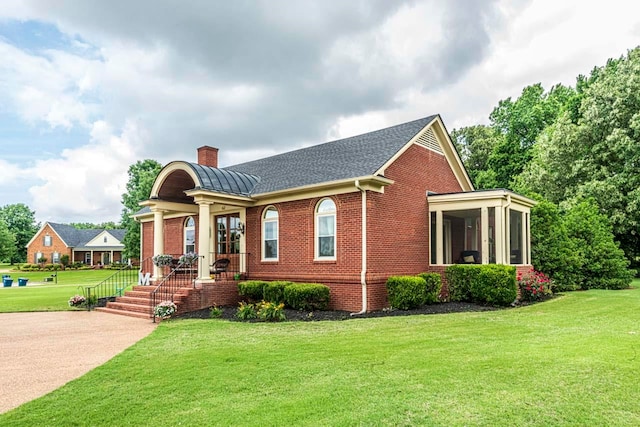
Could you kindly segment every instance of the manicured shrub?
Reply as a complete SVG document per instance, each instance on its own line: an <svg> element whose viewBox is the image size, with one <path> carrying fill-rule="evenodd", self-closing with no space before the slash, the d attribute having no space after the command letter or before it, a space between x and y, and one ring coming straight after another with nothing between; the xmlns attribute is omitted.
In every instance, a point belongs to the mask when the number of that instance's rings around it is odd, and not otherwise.
<svg viewBox="0 0 640 427"><path fill-rule="evenodd" d="M264 300L264 287L269 283L265 281L252 280L254 281L246 281L238 283L238 289L239 295L244 297L247 301L252 302L258 302Z"/></svg>
<svg viewBox="0 0 640 427"><path fill-rule="evenodd" d="M394 308L405 310L416 308L426 303L426 280L417 276L392 276L387 279L386 286L390 305Z"/></svg>
<svg viewBox="0 0 640 427"><path fill-rule="evenodd" d="M330 291L328 287L322 284L308 283L292 283L284 288L284 294L285 304L293 309L302 310L324 310L328 307L330 295Z"/></svg>
<svg viewBox="0 0 640 427"><path fill-rule="evenodd" d="M473 302L484 303L500 306L507 306L513 303L517 297L517 291L515 267L504 265L493 265L483 265L479 266L480 272L475 280L471 285L471 294Z"/></svg>
<svg viewBox="0 0 640 427"><path fill-rule="evenodd" d="M454 265L447 267L445 272L449 287L449 296L451 301L464 301L480 303L484 303L501 306L507 306L516 300L517 294L515 267L504 265L492 265Z"/></svg>
<svg viewBox="0 0 640 427"><path fill-rule="evenodd" d="M468 265L458 264L447 267L445 271L445 277L447 278L448 288L448 299L453 302L462 301L472 301L471 292L471 283L476 280L481 266L477 265Z"/></svg>
<svg viewBox="0 0 640 427"><path fill-rule="evenodd" d="M263 289L263 297L265 301L272 302L276 304L284 303L284 288L292 284L292 282L284 281L274 281L266 283Z"/></svg>
<svg viewBox="0 0 640 427"><path fill-rule="evenodd" d="M425 294L426 304L432 304L438 302L440 296L442 284L441 275L437 273L421 273L417 276L424 279L426 283L425 288Z"/></svg>

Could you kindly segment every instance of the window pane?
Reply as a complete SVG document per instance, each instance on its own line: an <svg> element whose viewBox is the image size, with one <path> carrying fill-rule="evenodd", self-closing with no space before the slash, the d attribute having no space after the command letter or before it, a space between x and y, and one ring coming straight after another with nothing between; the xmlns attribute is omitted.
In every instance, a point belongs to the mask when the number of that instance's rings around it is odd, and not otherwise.
<svg viewBox="0 0 640 427"><path fill-rule="evenodd" d="M319 213L335 212L336 210L335 204L332 200L328 199L324 199L319 205L317 211Z"/></svg>
<svg viewBox="0 0 640 427"><path fill-rule="evenodd" d="M265 219L273 219L278 217L278 213L276 209L274 208L268 208L265 213L264 216Z"/></svg>
<svg viewBox="0 0 640 427"><path fill-rule="evenodd" d="M437 229L436 228L436 213L431 211L430 217L431 221L430 234L430 252L431 264L437 264L437 248L436 243L437 245L436 233Z"/></svg>
<svg viewBox="0 0 640 427"><path fill-rule="evenodd" d="M277 240L266 240L265 239L264 244L265 259L273 259L277 258Z"/></svg>
<svg viewBox="0 0 640 427"><path fill-rule="evenodd" d="M277 239L277 222L273 221L269 221L271 222L265 222L264 225L264 236L265 240L273 240Z"/></svg>
<svg viewBox="0 0 640 427"><path fill-rule="evenodd" d="M329 237L319 237L319 257L331 257L335 256L334 249L334 237L333 236Z"/></svg>
<svg viewBox="0 0 640 427"><path fill-rule="evenodd" d="M331 216L323 216L318 218L319 236L333 236L335 233L335 218L332 214Z"/></svg>
<svg viewBox="0 0 640 427"><path fill-rule="evenodd" d="M509 216L510 224L509 230L510 254L510 264L521 264L522 262L523 247L522 243L522 212L510 210Z"/></svg>

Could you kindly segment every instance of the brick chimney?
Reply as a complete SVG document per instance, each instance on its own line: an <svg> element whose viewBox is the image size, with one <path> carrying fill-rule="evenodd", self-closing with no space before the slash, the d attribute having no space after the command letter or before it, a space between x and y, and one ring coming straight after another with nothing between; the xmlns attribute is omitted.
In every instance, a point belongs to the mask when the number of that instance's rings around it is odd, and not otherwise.
<svg viewBox="0 0 640 427"><path fill-rule="evenodd" d="M216 168L218 167L218 148L207 146L202 146L197 149L198 157L197 163L201 165L208 166Z"/></svg>

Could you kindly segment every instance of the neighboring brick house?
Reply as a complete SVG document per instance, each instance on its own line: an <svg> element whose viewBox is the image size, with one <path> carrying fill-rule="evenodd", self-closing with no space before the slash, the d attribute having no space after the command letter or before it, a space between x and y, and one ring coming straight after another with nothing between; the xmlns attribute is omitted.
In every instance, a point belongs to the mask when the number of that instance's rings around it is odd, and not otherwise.
<svg viewBox="0 0 640 427"><path fill-rule="evenodd" d="M59 263L62 255L69 255L70 262L81 262L88 265L105 265L122 261L122 252L124 248L122 241L126 231L122 229L78 229L70 225L46 222L34 236L27 245L27 262L38 263L38 259L43 257L47 259L47 263Z"/></svg>
<svg viewBox="0 0 640 427"><path fill-rule="evenodd" d="M218 258L230 258L235 270L255 279L324 283L331 288L331 308L353 311L381 310L387 304L385 282L390 275L414 274L427 271L443 272L446 265L461 262L514 264L519 269L530 269L530 208L535 202L507 190L475 191L439 115L428 117L369 133L298 150L238 165L218 168L217 149L206 146L198 148L198 163L179 161L168 163L157 176L149 199L135 217L141 222L142 260L161 253L178 254L194 251L205 257L199 268L197 283L205 286L214 282L210 275L209 265ZM162 269L154 268L153 275L156 280L162 277Z"/></svg>

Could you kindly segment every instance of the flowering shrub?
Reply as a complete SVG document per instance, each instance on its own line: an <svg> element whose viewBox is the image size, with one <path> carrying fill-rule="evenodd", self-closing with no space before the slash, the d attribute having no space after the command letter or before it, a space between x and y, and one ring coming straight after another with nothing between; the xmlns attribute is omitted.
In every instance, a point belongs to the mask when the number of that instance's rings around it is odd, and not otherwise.
<svg viewBox="0 0 640 427"><path fill-rule="evenodd" d="M240 302L239 306L237 310L236 317L242 320L248 320L257 318L257 313L254 304L245 304L244 302Z"/></svg>
<svg viewBox="0 0 640 427"><path fill-rule="evenodd" d="M152 260L155 266L162 267L166 266L170 266L173 260L173 256L172 255L160 254L162 255L157 255L153 256Z"/></svg>
<svg viewBox="0 0 640 427"><path fill-rule="evenodd" d="M68 300L68 305L72 307L77 307L82 306L86 303L86 299L84 296L80 295L75 295Z"/></svg>
<svg viewBox="0 0 640 427"><path fill-rule="evenodd" d="M171 301L164 301L155 306L154 311L154 315L161 318L167 318L173 315L177 310L177 306Z"/></svg>
<svg viewBox="0 0 640 427"><path fill-rule="evenodd" d="M283 321L286 320L286 316L283 310L284 308L284 303L277 304L272 302L268 302L262 301L259 305L257 314L260 319L271 322Z"/></svg>
<svg viewBox="0 0 640 427"><path fill-rule="evenodd" d="M517 280L520 291L520 297L521 301L525 301L532 302L544 300L552 295L553 282L544 273L536 271L532 271L524 274L518 272Z"/></svg>
<svg viewBox="0 0 640 427"><path fill-rule="evenodd" d="M190 252L180 256L179 260L179 264L186 266L192 266L192 265L197 263L198 256L197 253Z"/></svg>

